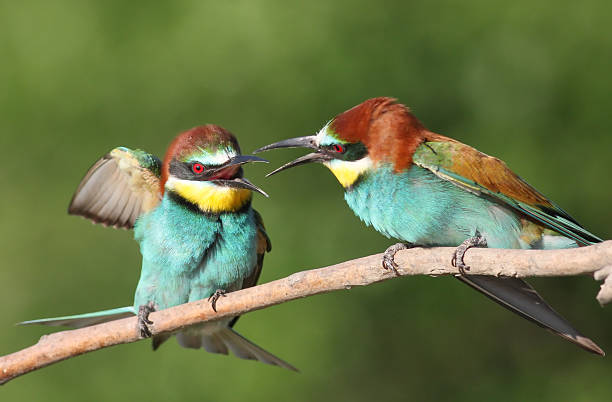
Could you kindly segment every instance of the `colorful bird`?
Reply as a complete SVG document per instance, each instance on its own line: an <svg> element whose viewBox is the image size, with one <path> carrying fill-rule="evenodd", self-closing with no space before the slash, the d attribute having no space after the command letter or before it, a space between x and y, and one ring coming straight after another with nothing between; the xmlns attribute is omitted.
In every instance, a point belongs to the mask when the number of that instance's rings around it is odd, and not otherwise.
<svg viewBox="0 0 612 402"><path fill-rule="evenodd" d="M470 246L486 246L495 248L556 249L588 245L602 241L583 228L570 216L511 171L504 162L453 139L428 131L406 107L387 97L372 98L335 117L315 135L284 140L259 148L255 153L278 148L305 147L315 151L275 169L270 175L295 166L313 162L321 163L330 169L344 188L346 201L358 217L384 235L403 241L386 249L382 263L384 268L396 270L394 255L400 249L418 246L458 246L452 260L463 274L457 278L514 312L596 354L605 354L592 340L583 336L549 306L530 285L521 279L473 275L464 275L469 268L463 263L463 255Z"/></svg>
<svg viewBox="0 0 612 402"><path fill-rule="evenodd" d="M69 207L70 214L83 216L97 223L118 228L134 228L134 237L139 243L143 260L140 280L137 287L133 306L80 315L28 321L21 324L65 325L75 327L83 327L138 314L142 337L151 336L148 316L151 311L206 298L210 300L214 310L217 299L224 293L255 286L261 272L264 254L272 248L261 217L251 206L252 191L267 194L244 178L242 165L249 162L268 162L255 156L241 155L237 140L230 132L216 125L206 125L191 129L178 135L169 146L163 163L155 156L142 151L120 147L114 149L91 167L79 185ZM244 338L232 329L238 317L189 327L176 334L179 345L189 348L205 348L208 352L226 354L231 351L240 358L251 359L295 370L293 366L266 351ZM153 349L157 349L171 334L153 336Z"/></svg>

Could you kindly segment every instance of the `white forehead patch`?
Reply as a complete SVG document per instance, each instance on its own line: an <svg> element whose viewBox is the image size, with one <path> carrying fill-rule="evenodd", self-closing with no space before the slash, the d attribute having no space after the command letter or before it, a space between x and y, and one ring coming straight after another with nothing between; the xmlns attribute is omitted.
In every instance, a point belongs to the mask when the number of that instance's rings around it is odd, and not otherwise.
<svg viewBox="0 0 612 402"><path fill-rule="evenodd" d="M316 135L316 141L317 145L323 146L339 142L334 137L329 134L328 129L331 122L330 120Z"/></svg>

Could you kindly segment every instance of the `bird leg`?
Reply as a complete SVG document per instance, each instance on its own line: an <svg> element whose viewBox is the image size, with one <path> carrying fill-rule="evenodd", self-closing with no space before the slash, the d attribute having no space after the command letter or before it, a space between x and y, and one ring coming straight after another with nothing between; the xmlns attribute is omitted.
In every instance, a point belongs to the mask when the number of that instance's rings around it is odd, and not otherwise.
<svg viewBox="0 0 612 402"><path fill-rule="evenodd" d="M226 291L222 289L217 289L208 299L208 300L211 304L212 309L216 312L217 312L216 308L216 304L218 300L221 296L226 297Z"/></svg>
<svg viewBox="0 0 612 402"><path fill-rule="evenodd" d="M397 276L401 276L397 270L398 266L394 259L396 253L401 250L408 249L415 247L415 245L411 243L397 243L387 248L383 254L382 265L385 270L392 270Z"/></svg>
<svg viewBox="0 0 612 402"><path fill-rule="evenodd" d="M457 267L462 275L466 275L465 271L469 271L471 268L464 263L464 256L466 252L469 248L476 247L487 247L487 242L485 238L477 230L474 236L467 239L462 242L456 249L453 254L451 261L452 266Z"/></svg>
<svg viewBox="0 0 612 402"><path fill-rule="evenodd" d="M149 320L149 313L156 311L155 305L153 301L149 301L148 303L143 305L139 306L138 315L138 327L140 331L140 336L143 338L147 338L153 336L148 326L149 325L153 324L153 321Z"/></svg>

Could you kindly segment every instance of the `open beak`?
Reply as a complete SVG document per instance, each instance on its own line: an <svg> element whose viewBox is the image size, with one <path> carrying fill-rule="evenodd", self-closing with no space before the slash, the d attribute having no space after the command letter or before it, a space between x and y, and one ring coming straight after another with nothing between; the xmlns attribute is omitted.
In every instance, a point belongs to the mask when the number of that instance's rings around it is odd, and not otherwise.
<svg viewBox="0 0 612 402"><path fill-rule="evenodd" d="M233 157L228 161L222 165L218 166L215 170L209 170L210 175L215 175L214 174L233 166L237 166L242 165L246 163L253 162L261 162L268 163L270 162L260 157L249 155L238 155Z"/></svg>
<svg viewBox="0 0 612 402"><path fill-rule="evenodd" d="M226 179L222 178L209 180L213 183L228 187L246 189L257 192L267 197L270 197L267 193L246 179L241 177L236 177L232 179ZM247 155L237 155L229 160L228 162L218 167L217 169L210 171L210 175L214 175L220 173L228 168L237 167L246 163L253 162L259 162L270 163L266 160L257 156Z"/></svg>
<svg viewBox="0 0 612 402"><path fill-rule="evenodd" d="M324 162L333 159L327 155L314 152L306 155L305 155L285 164L266 175L268 177L281 171L297 166L314 162Z"/></svg>
<svg viewBox="0 0 612 402"><path fill-rule="evenodd" d="M316 144L316 136L312 135L311 136L307 136L288 139L273 143L257 149L253 153L257 153L273 149L282 148L305 148L318 149L318 146Z"/></svg>
<svg viewBox="0 0 612 402"><path fill-rule="evenodd" d="M318 151L319 149L316 143L316 136L308 136L300 137L284 140L271 144L267 145L256 150L253 152L255 153L281 148L310 148ZM313 152L285 164L265 176L268 177L281 171L297 166L314 162L324 162L333 159L329 156L319 152Z"/></svg>
<svg viewBox="0 0 612 402"><path fill-rule="evenodd" d="M213 183L224 186L229 187L247 189L252 191L256 191L264 196L269 198L269 195L264 191L246 179L237 177L233 179L217 179L210 181Z"/></svg>

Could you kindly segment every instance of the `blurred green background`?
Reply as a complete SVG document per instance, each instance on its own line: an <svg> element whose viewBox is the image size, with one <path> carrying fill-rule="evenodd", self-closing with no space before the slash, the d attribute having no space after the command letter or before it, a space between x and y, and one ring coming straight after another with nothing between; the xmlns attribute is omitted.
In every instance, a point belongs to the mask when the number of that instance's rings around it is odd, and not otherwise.
<svg viewBox="0 0 612 402"><path fill-rule="evenodd" d="M26 2L0 1L0 238L2 261L0 272L0 354L6 354L31 345L49 328L13 326L20 320L84 312L131 304L140 269L140 256L131 232L106 229L66 214L67 205L82 175L97 158L116 146L138 147L160 155L176 133L202 123L217 123L236 133L245 152L278 139L314 133L331 117L373 96L395 96L411 107L429 129L454 137L505 160L512 168L603 239L612 234L610 171L612 90L612 3L604 0L573 2L518 0L504 3L484 1L397 1L262 1L86 2L80 1ZM24 376L0 388L1 400L83 401L88 400L272 401L475 400L599 401L612 398L612 361L592 356L509 313L450 278L408 278L301 300L246 315L236 327L242 334L301 368L301 375L239 359L182 349L173 340L153 354L149 341L120 346L75 358ZM319 267L384 250L392 242L362 225L344 203L340 186L322 166L307 166L265 180L266 171L304 152L282 151L265 154L272 164L248 166L247 176L271 194L270 200L256 195L255 206L263 215L274 245L261 278L265 282L305 269ZM532 280L544 296L580 329L612 353L612 311L600 307L593 298L599 285L587 277Z"/></svg>

